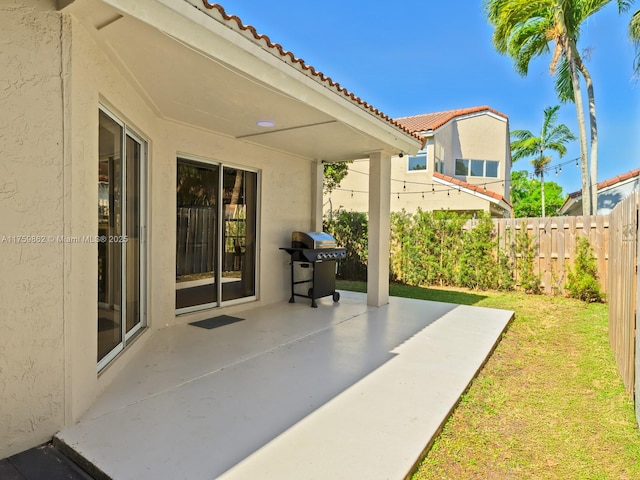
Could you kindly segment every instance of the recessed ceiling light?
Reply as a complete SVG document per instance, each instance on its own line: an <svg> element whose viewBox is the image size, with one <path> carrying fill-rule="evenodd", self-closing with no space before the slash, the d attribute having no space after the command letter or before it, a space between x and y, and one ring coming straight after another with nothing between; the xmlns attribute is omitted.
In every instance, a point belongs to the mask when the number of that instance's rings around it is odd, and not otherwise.
<svg viewBox="0 0 640 480"><path fill-rule="evenodd" d="M261 120L257 122L256 121L257 126L265 128L271 128L275 126L275 124L273 121L267 120Z"/></svg>

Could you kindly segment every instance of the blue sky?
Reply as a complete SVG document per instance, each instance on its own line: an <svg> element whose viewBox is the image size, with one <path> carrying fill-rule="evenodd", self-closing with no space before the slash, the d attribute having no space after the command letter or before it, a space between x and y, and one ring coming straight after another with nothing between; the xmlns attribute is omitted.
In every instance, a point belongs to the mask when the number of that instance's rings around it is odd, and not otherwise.
<svg viewBox="0 0 640 480"><path fill-rule="evenodd" d="M486 104L508 115L511 129L527 129L537 134L540 130L544 107L558 104L548 69L550 56L542 57L531 64L528 76L524 78L515 73L510 59L496 53L491 44L492 29L484 17L481 1L448 1L404 0L392 3L375 0L326 0L319 2L284 0L269 2L254 0L229 0L222 3L227 13L238 15L242 20L295 54L389 116L399 117ZM579 44L580 50L588 50L588 64L594 83L599 133L599 182L640 166L640 80L633 80L632 65L635 52L626 35L630 13L619 15L613 3L591 18L583 29ZM567 164L557 176L551 174L548 179L559 183L567 194L581 188L579 168ZM561 107L559 119L578 135L575 105L568 103ZM562 159L554 158L551 165L579 157L578 141L569 144L567 155ZM513 164L513 170L531 170L526 159Z"/></svg>

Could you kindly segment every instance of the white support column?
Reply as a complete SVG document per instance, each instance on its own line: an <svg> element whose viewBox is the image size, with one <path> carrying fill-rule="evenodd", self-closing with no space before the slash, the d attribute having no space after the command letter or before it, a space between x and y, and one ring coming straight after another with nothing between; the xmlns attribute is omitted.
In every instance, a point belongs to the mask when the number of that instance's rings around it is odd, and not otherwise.
<svg viewBox="0 0 640 480"><path fill-rule="evenodd" d="M387 304L389 300L389 266L390 244L390 207L391 155L384 152L375 152L370 154L369 200L368 259L367 282L367 305L378 307Z"/></svg>
<svg viewBox="0 0 640 480"><path fill-rule="evenodd" d="M322 230L323 217L322 213L323 207L323 181L324 169L322 161L314 161L311 165L312 170L311 175L311 223L310 227L312 231L318 232Z"/></svg>

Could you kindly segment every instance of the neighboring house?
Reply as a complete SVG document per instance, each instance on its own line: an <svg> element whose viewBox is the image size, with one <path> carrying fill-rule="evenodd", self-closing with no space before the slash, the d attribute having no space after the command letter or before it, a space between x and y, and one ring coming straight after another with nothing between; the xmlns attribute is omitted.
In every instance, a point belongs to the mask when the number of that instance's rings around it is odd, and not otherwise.
<svg viewBox="0 0 640 480"><path fill-rule="evenodd" d="M507 116L486 106L481 106L420 115L395 119L412 132L419 133L427 138L425 147L415 155L400 155L392 157L391 211L405 210L413 213L419 208L425 211L447 210L472 214L479 211L486 211L495 217L510 217L512 211L509 194L511 163L509 122ZM349 172L338 188L325 196L324 211L325 215L338 209L366 212L367 208L369 164L367 159L349 164Z"/></svg>
<svg viewBox="0 0 640 480"><path fill-rule="evenodd" d="M289 257L278 249L291 243L291 232L322 228L322 163L369 157L372 167L371 190L382 191L389 182L388 163L392 154L419 151L424 139L396 122L217 6L200 0L17 0L0 3L0 30L2 34L0 81L0 324L0 459L48 440L62 427L75 423L157 329L192 322L248 306L286 302L289 297ZM381 239L369 252L369 305L380 306L388 301L388 205L374 194L370 238Z"/></svg>
<svg viewBox="0 0 640 480"><path fill-rule="evenodd" d="M598 183L598 197L597 214L601 215L605 215L610 213L618 203L628 196L635 189L639 186L640 168L625 173ZM567 216L582 216L582 190L570 194L565 201L557 214Z"/></svg>

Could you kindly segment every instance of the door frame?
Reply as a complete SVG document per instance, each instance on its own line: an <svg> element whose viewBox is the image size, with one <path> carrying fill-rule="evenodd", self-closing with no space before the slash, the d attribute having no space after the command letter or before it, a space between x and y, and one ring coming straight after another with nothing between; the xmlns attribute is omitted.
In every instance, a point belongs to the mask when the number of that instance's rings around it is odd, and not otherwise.
<svg viewBox="0 0 640 480"><path fill-rule="evenodd" d="M217 265L215 274L217 298L214 302L175 309L175 315L179 316L202 311L256 301L259 296L259 264L260 241L261 203L261 173L259 169L237 164L213 160L189 154L178 152L176 156L176 165L175 169L177 173L177 164L180 159L205 166L216 166L219 170L218 178L217 224L217 242L216 249ZM230 300L222 301L222 264L224 252L223 243L224 213L224 206L222 200L222 193L224 186L223 172L225 167L242 170L256 174L256 211L255 266L254 270L255 294L250 296Z"/></svg>
<svg viewBox="0 0 640 480"><path fill-rule="evenodd" d="M127 168L127 156L126 147L127 137L131 138L140 145L140 175L138 187L140 216L139 251L139 303L140 321L128 332L126 331L127 279L127 262L126 243L121 243L121 278L120 313L121 319L120 326L121 340L113 349L97 362L97 371L100 372L108 365L127 347L129 342L147 326L147 298L148 294L147 275L148 252L147 239L148 211L148 150L149 140L134 130L124 121L100 102L98 110L109 117L122 128L121 150L122 154L122 175L120 187L122 192L121 236L127 235ZM98 336L96 331L96 342Z"/></svg>

